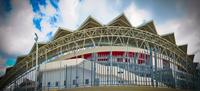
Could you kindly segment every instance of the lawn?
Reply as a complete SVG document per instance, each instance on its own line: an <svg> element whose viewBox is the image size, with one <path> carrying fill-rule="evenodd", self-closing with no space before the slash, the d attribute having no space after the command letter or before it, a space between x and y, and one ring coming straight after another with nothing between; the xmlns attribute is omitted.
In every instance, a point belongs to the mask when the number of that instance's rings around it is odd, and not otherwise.
<svg viewBox="0 0 200 91"><path fill-rule="evenodd" d="M78 88L68 89L58 90L61 91L188 91L186 90L179 89L167 88L155 88L151 87L137 86L138 87L134 86L108 86L106 87L92 87Z"/></svg>

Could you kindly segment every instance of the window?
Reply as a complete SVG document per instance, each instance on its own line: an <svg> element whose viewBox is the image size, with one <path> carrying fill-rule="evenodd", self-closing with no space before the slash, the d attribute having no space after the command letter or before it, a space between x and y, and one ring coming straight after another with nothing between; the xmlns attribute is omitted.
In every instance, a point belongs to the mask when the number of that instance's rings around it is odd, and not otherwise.
<svg viewBox="0 0 200 91"><path fill-rule="evenodd" d="M170 67L170 62L167 60L163 59L163 69L169 69Z"/></svg>
<svg viewBox="0 0 200 91"><path fill-rule="evenodd" d="M85 84L89 85L87 84L89 84L89 79L85 79Z"/></svg>
<svg viewBox="0 0 200 91"><path fill-rule="evenodd" d="M49 81L48 83L48 87L50 87L51 83Z"/></svg>
<svg viewBox="0 0 200 91"><path fill-rule="evenodd" d="M117 62L123 62L123 58L117 58Z"/></svg>
<svg viewBox="0 0 200 91"><path fill-rule="evenodd" d="M125 82L123 81L118 81L118 83L123 84Z"/></svg>
<svg viewBox="0 0 200 91"><path fill-rule="evenodd" d="M64 86L66 86L66 79L64 82Z"/></svg>
<svg viewBox="0 0 200 91"><path fill-rule="evenodd" d="M76 80L73 80L73 85L76 85Z"/></svg>
<svg viewBox="0 0 200 91"><path fill-rule="evenodd" d="M42 83L40 81L39 85L40 89L42 87Z"/></svg>
<svg viewBox="0 0 200 91"><path fill-rule="evenodd" d="M59 82L57 80L55 86L57 87L59 84Z"/></svg>

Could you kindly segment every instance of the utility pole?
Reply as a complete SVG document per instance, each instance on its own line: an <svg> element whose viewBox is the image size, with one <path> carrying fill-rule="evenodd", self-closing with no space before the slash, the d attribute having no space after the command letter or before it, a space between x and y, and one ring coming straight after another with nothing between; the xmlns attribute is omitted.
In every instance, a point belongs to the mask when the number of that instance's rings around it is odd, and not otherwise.
<svg viewBox="0 0 200 91"><path fill-rule="evenodd" d="M37 91L37 87L38 83L37 79L38 73L38 37L36 33L35 34L35 38L34 38L36 46L36 65L35 78L35 91Z"/></svg>

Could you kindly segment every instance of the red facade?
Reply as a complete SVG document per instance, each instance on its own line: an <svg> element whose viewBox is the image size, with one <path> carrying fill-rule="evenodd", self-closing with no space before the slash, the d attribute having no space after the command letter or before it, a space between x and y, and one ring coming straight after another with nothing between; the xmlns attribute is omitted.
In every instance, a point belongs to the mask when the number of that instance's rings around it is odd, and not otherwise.
<svg viewBox="0 0 200 91"><path fill-rule="evenodd" d="M135 54L134 52L130 52L116 51L112 51L112 55L113 57L117 57L116 60L118 62L130 62L130 58L132 58L136 55ZM140 53L138 53L138 64L142 64L145 63L149 64L150 57L151 56L146 54ZM109 61L110 52L106 51L107 52L99 52L95 53L97 54L97 61ZM72 57L69 59L82 58L89 60L92 59L92 53L88 53L88 54L79 55L74 57Z"/></svg>

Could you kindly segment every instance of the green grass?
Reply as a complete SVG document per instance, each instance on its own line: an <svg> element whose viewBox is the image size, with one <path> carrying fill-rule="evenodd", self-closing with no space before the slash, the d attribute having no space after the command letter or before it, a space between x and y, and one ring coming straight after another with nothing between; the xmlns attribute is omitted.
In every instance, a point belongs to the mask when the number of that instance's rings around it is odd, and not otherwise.
<svg viewBox="0 0 200 91"><path fill-rule="evenodd" d="M106 86L108 87L104 86L106 87L91 87L79 88L65 89L59 91L188 91L186 90L177 89L169 88L155 88L151 87L137 86L138 87L134 86Z"/></svg>

